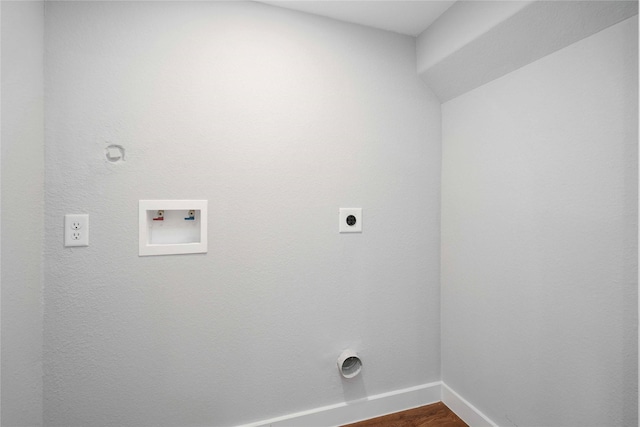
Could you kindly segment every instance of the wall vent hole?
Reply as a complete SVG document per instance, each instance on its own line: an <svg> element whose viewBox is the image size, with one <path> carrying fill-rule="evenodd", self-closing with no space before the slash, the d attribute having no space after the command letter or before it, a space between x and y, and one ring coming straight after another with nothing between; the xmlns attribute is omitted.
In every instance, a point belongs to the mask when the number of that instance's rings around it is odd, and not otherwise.
<svg viewBox="0 0 640 427"><path fill-rule="evenodd" d="M341 366L340 370L342 375L346 378L352 378L356 376L360 371L362 367L362 361L357 356L352 356L345 359Z"/></svg>

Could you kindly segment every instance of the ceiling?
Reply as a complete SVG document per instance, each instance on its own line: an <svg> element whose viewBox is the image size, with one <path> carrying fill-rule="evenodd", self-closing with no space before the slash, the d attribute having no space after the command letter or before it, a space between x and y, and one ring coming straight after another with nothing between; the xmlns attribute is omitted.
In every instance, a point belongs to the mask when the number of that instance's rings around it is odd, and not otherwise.
<svg viewBox="0 0 640 427"><path fill-rule="evenodd" d="M412 36L417 36L423 31L457 0L415 0L411 1L393 0L332 0L295 0L275 1L267 0L260 2L276 6L323 16L339 20L363 25Z"/></svg>

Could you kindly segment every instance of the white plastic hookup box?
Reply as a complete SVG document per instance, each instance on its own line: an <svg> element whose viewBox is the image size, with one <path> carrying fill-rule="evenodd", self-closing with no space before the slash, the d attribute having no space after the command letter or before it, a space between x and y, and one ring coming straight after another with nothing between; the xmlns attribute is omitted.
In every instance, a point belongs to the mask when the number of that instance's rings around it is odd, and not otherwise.
<svg viewBox="0 0 640 427"><path fill-rule="evenodd" d="M207 200L139 200L139 256L203 253L207 253Z"/></svg>

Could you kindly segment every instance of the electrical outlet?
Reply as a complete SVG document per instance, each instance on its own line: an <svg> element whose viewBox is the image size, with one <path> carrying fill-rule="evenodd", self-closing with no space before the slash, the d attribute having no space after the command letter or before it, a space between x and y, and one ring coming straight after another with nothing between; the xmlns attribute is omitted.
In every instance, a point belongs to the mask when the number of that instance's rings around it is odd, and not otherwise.
<svg viewBox="0 0 640 427"><path fill-rule="evenodd" d="M64 233L65 241L65 246L89 246L89 215L85 214L66 214L65 219Z"/></svg>
<svg viewBox="0 0 640 427"><path fill-rule="evenodd" d="M362 233L362 208L339 208L339 233Z"/></svg>

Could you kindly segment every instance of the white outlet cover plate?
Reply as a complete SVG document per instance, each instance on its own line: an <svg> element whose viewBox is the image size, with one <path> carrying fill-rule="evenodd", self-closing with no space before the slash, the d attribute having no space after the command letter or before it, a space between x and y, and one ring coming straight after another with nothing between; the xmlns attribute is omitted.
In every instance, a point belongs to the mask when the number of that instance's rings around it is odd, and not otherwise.
<svg viewBox="0 0 640 427"><path fill-rule="evenodd" d="M89 214L65 214L64 235L65 245L66 247L89 246Z"/></svg>
<svg viewBox="0 0 640 427"><path fill-rule="evenodd" d="M362 208L339 208L339 233L362 233ZM347 218L352 215L355 217L356 221L352 226L347 223Z"/></svg>

